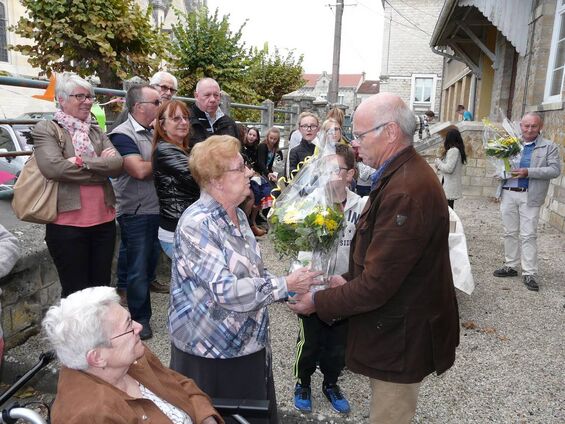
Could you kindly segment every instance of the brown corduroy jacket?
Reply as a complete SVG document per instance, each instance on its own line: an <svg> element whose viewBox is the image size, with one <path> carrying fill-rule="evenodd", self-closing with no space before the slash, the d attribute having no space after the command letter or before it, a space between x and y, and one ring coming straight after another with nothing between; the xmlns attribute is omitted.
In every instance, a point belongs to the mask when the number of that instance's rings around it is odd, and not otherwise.
<svg viewBox="0 0 565 424"><path fill-rule="evenodd" d="M343 286L315 293L315 303L318 316L326 321L349 316L349 327L346 360L349 370L380 380L404 384L420 382L425 376L435 371L439 374L447 370L454 363L456 346L459 342L459 327L458 308L452 278L448 248L449 218L446 198L437 177L426 161L417 154L413 147L407 147L390 163L370 196L368 203L360 218L351 244L349 270L343 277L348 281Z"/></svg>
<svg viewBox="0 0 565 424"><path fill-rule="evenodd" d="M152 401L140 398L134 398L116 387L99 378L88 373L63 367L60 372L57 395L53 407L51 416L53 424L115 424L138 423L171 424L171 422ZM198 388L194 381L163 366L157 357L146 346L145 354L130 367L128 374L161 398L185 411L190 416L193 423L198 424L208 417L213 415L219 424L225 422L213 407L209 397Z"/></svg>

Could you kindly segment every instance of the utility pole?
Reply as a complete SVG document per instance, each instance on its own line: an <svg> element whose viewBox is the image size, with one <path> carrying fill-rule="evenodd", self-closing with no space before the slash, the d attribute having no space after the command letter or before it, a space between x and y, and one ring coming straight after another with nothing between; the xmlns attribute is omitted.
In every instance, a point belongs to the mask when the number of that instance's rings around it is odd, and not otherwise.
<svg viewBox="0 0 565 424"><path fill-rule="evenodd" d="M344 0L337 0L335 18L334 43L332 69L332 78L329 87L327 99L330 104L335 104L338 100L339 77L340 59L341 36L342 24L342 18L344 6Z"/></svg>

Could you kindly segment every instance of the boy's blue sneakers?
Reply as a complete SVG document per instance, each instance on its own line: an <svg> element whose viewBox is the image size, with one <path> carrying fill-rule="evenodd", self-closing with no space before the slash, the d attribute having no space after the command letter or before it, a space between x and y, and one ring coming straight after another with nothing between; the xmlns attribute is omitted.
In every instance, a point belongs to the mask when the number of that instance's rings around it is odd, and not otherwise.
<svg viewBox="0 0 565 424"><path fill-rule="evenodd" d="M311 390L310 386L304 387L298 382L295 387L294 396L294 404L296 409L300 411L305 413L309 413L312 411Z"/></svg>
<svg viewBox="0 0 565 424"><path fill-rule="evenodd" d="M336 384L324 384L322 390L327 399L329 400L333 408L336 412L345 414L350 412L350 406L348 401L343 395L340 390L339 386ZM311 402L310 405L311 408Z"/></svg>

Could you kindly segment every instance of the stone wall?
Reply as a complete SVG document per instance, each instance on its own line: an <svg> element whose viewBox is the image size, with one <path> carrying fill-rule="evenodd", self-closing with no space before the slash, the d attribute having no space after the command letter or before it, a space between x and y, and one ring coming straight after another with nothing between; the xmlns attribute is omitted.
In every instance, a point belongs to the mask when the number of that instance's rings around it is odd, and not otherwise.
<svg viewBox="0 0 565 424"><path fill-rule="evenodd" d="M461 133L466 147L467 163L464 167L462 180L463 186L463 195L467 197L494 197L496 192L497 184L496 180L492 176L495 170L491 162L485 158L484 151L482 144L483 124L480 122L467 121L457 123L453 122L452 124L457 126ZM443 146L443 138L440 134L436 134L429 138L424 140L423 142L415 144L417 151L429 161L430 165L433 165L435 158L442 156Z"/></svg>
<svg viewBox="0 0 565 424"><path fill-rule="evenodd" d="M7 350L24 342L31 336L39 332L41 321L47 309L60 299L60 286L56 270L43 240L44 234L44 226L36 225L25 225L25 227L17 228L11 231L19 239L22 256L10 274L0 280L2 311L2 326Z"/></svg>

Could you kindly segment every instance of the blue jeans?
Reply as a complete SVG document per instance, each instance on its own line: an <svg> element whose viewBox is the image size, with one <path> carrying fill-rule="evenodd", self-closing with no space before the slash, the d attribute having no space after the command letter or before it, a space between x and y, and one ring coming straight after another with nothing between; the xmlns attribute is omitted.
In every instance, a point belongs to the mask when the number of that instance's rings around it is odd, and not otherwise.
<svg viewBox="0 0 565 424"><path fill-rule="evenodd" d="M121 238L120 255L118 259L118 279L126 282L128 306L132 319L142 324L148 324L151 317L150 284L153 280L160 252L160 245L158 239L159 215L140 215L122 214L117 218L121 231Z"/></svg>

